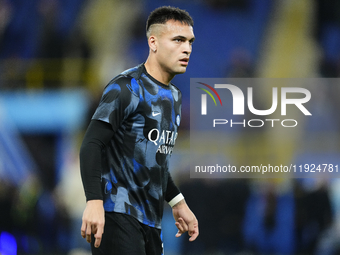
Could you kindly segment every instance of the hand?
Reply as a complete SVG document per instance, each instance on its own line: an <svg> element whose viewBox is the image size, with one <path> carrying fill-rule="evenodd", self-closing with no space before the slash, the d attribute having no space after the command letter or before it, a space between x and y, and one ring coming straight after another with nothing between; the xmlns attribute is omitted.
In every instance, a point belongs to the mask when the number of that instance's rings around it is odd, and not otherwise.
<svg viewBox="0 0 340 255"><path fill-rule="evenodd" d="M188 231L188 234L190 237L189 241L194 241L197 237L199 234L198 222L195 216L191 210L189 208L186 203L184 199L171 208L173 209L173 215L175 220L175 224L178 229L176 236L177 237L181 236L184 233Z"/></svg>
<svg viewBox="0 0 340 255"><path fill-rule="evenodd" d="M105 218L105 214L102 200L91 200L89 201L88 201L85 209L83 214L81 230L81 234L84 239L85 237L87 242L91 243L91 234L94 234L95 240L94 246L97 248L100 246L101 241L104 230Z"/></svg>

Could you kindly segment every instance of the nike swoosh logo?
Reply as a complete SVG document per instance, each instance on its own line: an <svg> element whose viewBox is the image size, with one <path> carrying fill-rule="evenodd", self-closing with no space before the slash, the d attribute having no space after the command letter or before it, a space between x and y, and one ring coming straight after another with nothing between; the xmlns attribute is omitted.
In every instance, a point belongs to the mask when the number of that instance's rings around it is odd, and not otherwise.
<svg viewBox="0 0 340 255"><path fill-rule="evenodd" d="M152 116L154 117L162 113L158 112L152 112Z"/></svg>

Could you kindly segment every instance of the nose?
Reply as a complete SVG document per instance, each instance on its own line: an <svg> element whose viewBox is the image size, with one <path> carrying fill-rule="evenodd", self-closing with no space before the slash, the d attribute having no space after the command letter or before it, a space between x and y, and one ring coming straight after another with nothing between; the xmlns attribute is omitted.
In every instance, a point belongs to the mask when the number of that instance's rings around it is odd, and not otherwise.
<svg viewBox="0 0 340 255"><path fill-rule="evenodd" d="M192 45L188 40L185 44L184 42L184 47L183 52L188 55L190 55L190 54L192 51Z"/></svg>

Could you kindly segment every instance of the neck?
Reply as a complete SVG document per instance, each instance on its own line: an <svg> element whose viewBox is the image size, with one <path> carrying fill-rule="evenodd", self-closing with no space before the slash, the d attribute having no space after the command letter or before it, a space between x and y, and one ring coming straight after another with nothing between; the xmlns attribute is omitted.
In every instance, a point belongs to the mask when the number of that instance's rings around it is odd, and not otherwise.
<svg viewBox="0 0 340 255"><path fill-rule="evenodd" d="M170 74L162 69L162 68L157 61L154 60L149 56L144 65L147 71L153 78L162 83L166 85L170 85L169 84L174 77L175 75Z"/></svg>

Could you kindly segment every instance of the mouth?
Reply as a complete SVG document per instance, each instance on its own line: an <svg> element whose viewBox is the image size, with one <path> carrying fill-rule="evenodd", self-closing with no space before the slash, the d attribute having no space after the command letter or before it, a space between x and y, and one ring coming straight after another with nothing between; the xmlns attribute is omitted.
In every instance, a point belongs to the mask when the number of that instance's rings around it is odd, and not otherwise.
<svg viewBox="0 0 340 255"><path fill-rule="evenodd" d="M190 58L183 58L179 60L182 65L188 65L189 59Z"/></svg>

